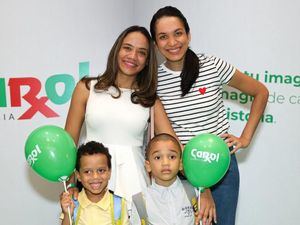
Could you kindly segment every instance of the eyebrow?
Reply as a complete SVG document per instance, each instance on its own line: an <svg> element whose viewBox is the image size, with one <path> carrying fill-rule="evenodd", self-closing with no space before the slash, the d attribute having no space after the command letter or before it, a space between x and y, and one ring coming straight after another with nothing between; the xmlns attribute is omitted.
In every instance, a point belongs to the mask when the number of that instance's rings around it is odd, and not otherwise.
<svg viewBox="0 0 300 225"><path fill-rule="evenodd" d="M169 149L170 151L176 153L176 154L180 154L177 150L171 149ZM160 149L156 150L155 150L150 154L153 155L160 151Z"/></svg>
<svg viewBox="0 0 300 225"><path fill-rule="evenodd" d="M109 166L108 165L104 163L100 165L95 167L96 168L101 168ZM90 169L94 169L94 167L86 166L88 167L80 167L83 168Z"/></svg>
<svg viewBox="0 0 300 225"><path fill-rule="evenodd" d="M173 34L175 32L185 30L183 28L179 28L173 31L172 30ZM166 32L161 32L156 35L168 34Z"/></svg>
<svg viewBox="0 0 300 225"><path fill-rule="evenodd" d="M132 47L136 47L128 43L123 43L123 45L124 45ZM147 51L148 53L148 49L146 48L138 48L138 49Z"/></svg>

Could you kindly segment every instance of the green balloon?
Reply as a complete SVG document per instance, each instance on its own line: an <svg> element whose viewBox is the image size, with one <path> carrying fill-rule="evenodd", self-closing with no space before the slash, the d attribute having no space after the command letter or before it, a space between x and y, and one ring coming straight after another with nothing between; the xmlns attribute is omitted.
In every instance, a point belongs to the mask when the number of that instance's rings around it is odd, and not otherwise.
<svg viewBox="0 0 300 225"><path fill-rule="evenodd" d="M195 187L199 187L206 188L210 187L215 184L224 176L227 171L229 167L230 161L230 153L227 145L224 140L216 135L212 134L201 134L194 137L185 145L183 153L183 163L184 171L185 175L190 183Z"/></svg>
<svg viewBox="0 0 300 225"><path fill-rule="evenodd" d="M44 178L49 181L55 182L59 182L67 180L69 176L73 173L75 167L76 159L76 147L74 142L71 136L63 129L59 127L52 125L46 125L38 128L33 131L28 137L25 144L25 156L28 163L34 171Z"/></svg>

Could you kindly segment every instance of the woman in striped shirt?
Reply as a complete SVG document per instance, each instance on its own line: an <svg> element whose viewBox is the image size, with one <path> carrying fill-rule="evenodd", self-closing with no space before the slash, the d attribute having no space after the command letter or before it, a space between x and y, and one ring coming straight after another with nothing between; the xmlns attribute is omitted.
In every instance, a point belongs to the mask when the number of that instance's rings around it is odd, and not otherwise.
<svg viewBox="0 0 300 225"><path fill-rule="evenodd" d="M189 48L189 44L191 37L189 26L186 19L183 15L177 8L171 6L167 6L158 10L152 18L150 25L150 32L161 54L165 57L166 61L160 65L158 72L158 88L157 92L163 104L175 132L183 145L187 143L194 136L201 133L213 133L225 139L231 151L231 164L229 170L222 180L211 189L214 199L216 205L218 225L233 225L235 222L235 216L237 204L239 187L239 174L236 159L234 154L238 149L247 147L250 143L266 105L268 97L268 90L262 83L244 74L229 64L219 58L202 54L197 55ZM249 119L246 124L240 136L236 136L228 133L229 126L222 98L222 84L226 84L241 91L242 92L254 97L251 107ZM201 211L204 215L212 215L212 207L202 204Z"/></svg>

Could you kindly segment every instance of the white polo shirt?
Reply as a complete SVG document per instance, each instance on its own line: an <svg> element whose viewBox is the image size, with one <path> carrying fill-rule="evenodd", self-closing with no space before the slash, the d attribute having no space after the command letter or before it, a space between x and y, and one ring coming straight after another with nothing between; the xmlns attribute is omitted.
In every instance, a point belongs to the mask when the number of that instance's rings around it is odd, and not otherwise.
<svg viewBox="0 0 300 225"><path fill-rule="evenodd" d="M161 186L157 184L152 179L152 184L143 192L143 196L145 201L146 208L148 216L148 221L150 225L194 225L194 214L192 206L189 200L182 184L178 176L175 181L171 186L167 187ZM133 209L134 212L137 209Z"/></svg>

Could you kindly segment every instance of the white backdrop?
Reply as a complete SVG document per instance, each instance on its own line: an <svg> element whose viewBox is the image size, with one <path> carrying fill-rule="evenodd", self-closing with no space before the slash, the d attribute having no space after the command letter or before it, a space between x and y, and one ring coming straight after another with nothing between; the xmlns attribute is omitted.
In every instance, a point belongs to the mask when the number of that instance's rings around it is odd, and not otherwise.
<svg viewBox="0 0 300 225"><path fill-rule="evenodd" d="M0 141L1 160L0 167L2 182L1 188L2 204L0 204L1 224L18 225L48 225L59 224L59 216L60 208L58 198L63 189L62 184L48 182L42 179L31 170L26 164L24 152L24 146L26 138L32 130L44 124L55 124L64 127L69 101L62 104L56 104L48 100L45 104L60 116L48 118L38 111L32 118L24 120L17 119L31 107L23 98L20 107L11 107L11 97L16 98L16 95L10 97L10 87L8 83L12 78L34 77L41 81L41 90L37 97L46 96L46 81L56 74L63 78L63 74L70 74L76 83L79 79L79 74L83 70L88 71L87 67L79 69L79 62L89 62L90 74L96 75L105 69L108 52L117 36L125 28L133 24L133 1L121 1L113 0L107 1L91 0L87 1L81 0L53 0L49 1L29 0L25 1L11 0L0 0L0 7L0 123L1 130ZM30 88L22 85L21 96L25 95ZM3 93L6 93L6 108L3 102ZM63 88L58 83L58 92L62 94ZM1 86L1 78L5 78L5 87Z"/></svg>
<svg viewBox="0 0 300 225"><path fill-rule="evenodd" d="M136 24L148 26L152 15L159 7L171 4L178 7L186 16L190 24L192 36L191 47L197 52L203 52L221 57L243 71L247 72L266 84L270 91L269 103L262 122L251 146L238 154L241 177L241 188L236 225L269 224L275 225L288 224L298 224L300 220L299 210L300 190L300 155L297 139L299 138L300 114L300 67L298 61L300 57L300 32L298 27L300 3L296 1L266 0L240 1L236 0L218 1L214 0L162 1L130 0L132 1L66 0L41 1L35 0L20 1L14 0L0 0L0 152L0 169L2 177L1 191L3 200L0 208L2 224L20 225L58 224L59 207L58 196L63 189L61 184L47 182L39 177L27 166L24 155L24 145L27 135L35 128L44 124L56 124L63 127L69 102L69 94L62 98L58 96L65 93L62 83L58 84L57 97L48 96L49 100L45 104L56 113L58 117L48 118L41 112L37 112L30 118L19 120L17 119L32 106L22 97L34 87L24 85L20 89L20 96L10 96L10 89L17 88L13 84L17 81L25 82L30 77L41 82L41 89L36 98L47 96L46 88L50 86L47 82L57 75L60 79L71 78L77 83L80 75L88 72L95 75L104 70L108 52L119 32L129 25ZM234 99L236 92L228 89L231 98L227 103L232 132L238 135L241 131L249 106L245 99ZM17 103L17 99L21 99L19 107ZM265 76L271 80L265 81Z"/></svg>
<svg viewBox="0 0 300 225"><path fill-rule="evenodd" d="M265 113L265 122L261 123L254 139L250 147L237 154L240 168L241 180L240 192L236 225L270 224L274 225L287 224L299 224L300 218L298 211L300 207L300 153L299 149L300 103L300 65L297 61L300 57L300 32L298 28L300 2L295 0L286 1L278 0L258 0L246 1L232 0L220 1L216 0L164 1L145 1L136 1L136 8L140 9L136 14L139 23L149 26L149 22L153 14L159 8L169 4L178 7L188 19L191 30L192 39L191 46L196 52L212 54L220 57L234 65L242 71L246 71L253 74L266 84L270 92L270 102ZM249 112L249 104L240 104L235 99L226 102L230 112L243 113ZM239 135L245 123L244 117L231 115L231 132ZM276 75L277 79L273 79L269 82L264 82L265 73ZM144 7L147 11L141 11Z"/></svg>

